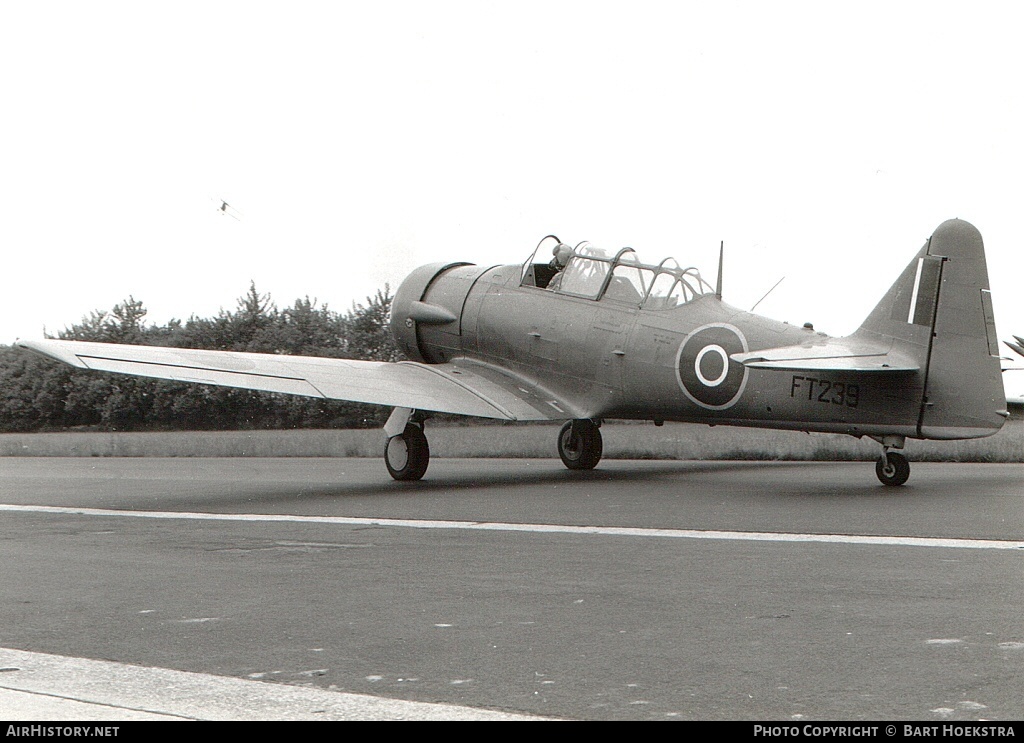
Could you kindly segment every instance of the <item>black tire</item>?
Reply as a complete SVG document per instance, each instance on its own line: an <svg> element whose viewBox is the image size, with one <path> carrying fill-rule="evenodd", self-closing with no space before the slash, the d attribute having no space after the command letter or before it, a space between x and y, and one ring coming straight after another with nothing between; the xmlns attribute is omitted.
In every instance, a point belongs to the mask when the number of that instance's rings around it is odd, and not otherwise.
<svg viewBox="0 0 1024 743"><path fill-rule="evenodd" d="M558 437L558 453L564 465L570 470L589 470L594 468L600 460L603 452L602 438L597 425L588 419L567 422L562 428Z"/></svg>
<svg viewBox="0 0 1024 743"><path fill-rule="evenodd" d="M389 473L395 480L404 481L413 481L421 479L427 470L429 463L429 446L423 430L415 424L408 424L402 433L388 439L385 448L384 459Z"/></svg>
<svg viewBox="0 0 1024 743"><path fill-rule="evenodd" d="M890 452L876 461L876 475L883 484L889 486L901 486L909 479L910 467L908 460L904 455L894 452Z"/></svg>

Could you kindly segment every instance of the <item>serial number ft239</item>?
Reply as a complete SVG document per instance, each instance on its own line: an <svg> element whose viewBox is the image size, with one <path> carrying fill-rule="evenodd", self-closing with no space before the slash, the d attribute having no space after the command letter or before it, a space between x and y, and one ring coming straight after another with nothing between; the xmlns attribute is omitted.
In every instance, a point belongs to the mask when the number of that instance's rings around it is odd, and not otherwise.
<svg viewBox="0 0 1024 743"><path fill-rule="evenodd" d="M794 375L792 379L790 396L807 400L856 408L859 403L859 385L802 376Z"/></svg>

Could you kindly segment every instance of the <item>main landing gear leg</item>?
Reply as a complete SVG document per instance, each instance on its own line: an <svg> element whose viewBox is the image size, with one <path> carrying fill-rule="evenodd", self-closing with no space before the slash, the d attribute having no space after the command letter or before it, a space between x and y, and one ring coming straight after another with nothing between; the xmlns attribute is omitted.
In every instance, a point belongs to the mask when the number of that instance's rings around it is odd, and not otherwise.
<svg viewBox="0 0 1024 743"><path fill-rule="evenodd" d="M908 480L910 473L910 466L906 457L901 453L892 449L902 449L905 443L905 436L886 436L884 437L873 437L883 445L883 452L876 464L876 475L883 484L889 486L901 486Z"/></svg>
<svg viewBox="0 0 1024 743"><path fill-rule="evenodd" d="M390 474L396 481L414 481L422 478L429 465L429 447L424 431L424 416L417 411L406 408L395 408L384 428L387 438L384 455L385 463Z"/></svg>
<svg viewBox="0 0 1024 743"><path fill-rule="evenodd" d="M603 451L603 445L598 423L589 419L578 419L566 423L562 428L559 434L557 444L560 457L566 467L573 470L586 470L593 469L600 461Z"/></svg>

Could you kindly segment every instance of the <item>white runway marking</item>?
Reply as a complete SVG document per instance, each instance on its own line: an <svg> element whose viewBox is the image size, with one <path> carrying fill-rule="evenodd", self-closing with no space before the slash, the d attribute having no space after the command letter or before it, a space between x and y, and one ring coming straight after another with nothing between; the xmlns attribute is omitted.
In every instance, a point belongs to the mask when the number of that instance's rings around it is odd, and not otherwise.
<svg viewBox="0 0 1024 743"><path fill-rule="evenodd" d="M434 721L541 720L546 718L453 705L414 702L301 686L295 686L204 674L0 648L0 714L5 721L51 721L218 720L355 720Z"/></svg>
<svg viewBox="0 0 1024 743"><path fill-rule="evenodd" d="M110 517L249 522L275 522L434 529L450 529L642 537L802 543L817 543L1002 550L1024 550L1024 541L896 536L874 536L852 535L643 528L639 527L616 527L490 522L446 521L328 516L309 516L274 514L226 514L183 512L138 511L29 505L0 504L0 511Z"/></svg>

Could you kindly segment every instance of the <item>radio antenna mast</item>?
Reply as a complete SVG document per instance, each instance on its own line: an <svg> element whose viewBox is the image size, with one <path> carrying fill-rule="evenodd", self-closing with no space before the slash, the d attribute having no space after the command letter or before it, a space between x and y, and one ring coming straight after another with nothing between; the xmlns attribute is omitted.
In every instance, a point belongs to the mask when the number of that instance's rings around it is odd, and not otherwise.
<svg viewBox="0 0 1024 743"><path fill-rule="evenodd" d="M759 304L784 280L785 276L781 278L760 298L750 310L751 313L757 306Z"/></svg>

